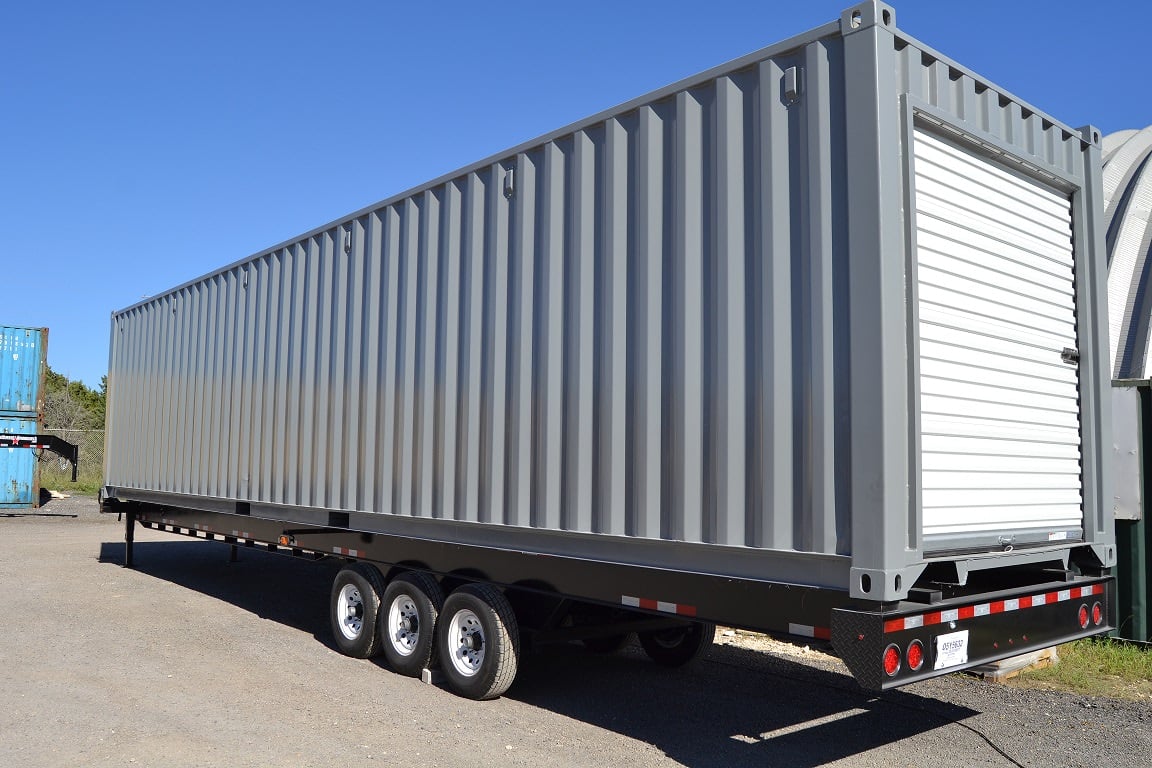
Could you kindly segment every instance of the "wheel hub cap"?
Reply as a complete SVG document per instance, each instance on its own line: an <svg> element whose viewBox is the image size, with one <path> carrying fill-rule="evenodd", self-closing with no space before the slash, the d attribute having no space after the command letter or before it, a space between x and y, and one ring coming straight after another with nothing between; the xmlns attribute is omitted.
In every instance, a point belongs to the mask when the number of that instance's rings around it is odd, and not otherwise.
<svg viewBox="0 0 1152 768"><path fill-rule="evenodd" d="M347 585L341 590L339 599L341 611L343 617L341 630L348 639L353 640L359 637L363 628L364 607L362 595L354 585Z"/></svg>

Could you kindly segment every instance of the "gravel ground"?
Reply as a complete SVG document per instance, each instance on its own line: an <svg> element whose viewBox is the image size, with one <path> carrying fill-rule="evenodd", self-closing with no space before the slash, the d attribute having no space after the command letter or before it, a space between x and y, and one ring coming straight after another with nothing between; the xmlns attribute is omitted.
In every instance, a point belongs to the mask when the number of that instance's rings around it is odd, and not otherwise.
<svg viewBox="0 0 1152 768"><path fill-rule="evenodd" d="M859 690L838 661L821 653L740 634L721 638L707 657L687 669L669 671L651 664L635 646L607 658L566 645L524 658L518 680L504 698L480 704L390 673L375 662L351 659L334 652L327 622L327 592L336 566L247 551L232 565L225 545L137 529L137 570L120 568L122 525L96 512L93 499L54 499L38 514L0 518L0 766L152 765L159 766L501 765L562 766L825 766L1147 766L1152 749L1152 714L1147 705L1007 687L953 675L877 696Z"/></svg>

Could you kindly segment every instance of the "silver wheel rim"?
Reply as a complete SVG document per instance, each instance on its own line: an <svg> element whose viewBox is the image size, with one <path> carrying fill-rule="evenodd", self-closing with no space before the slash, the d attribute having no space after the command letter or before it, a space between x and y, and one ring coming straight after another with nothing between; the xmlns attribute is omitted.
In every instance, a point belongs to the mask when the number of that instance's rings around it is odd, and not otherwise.
<svg viewBox="0 0 1152 768"><path fill-rule="evenodd" d="M406 594L401 594L394 599L389 607L388 620L388 637L395 652L401 656L407 657L414 653L420 637L420 626L416 606L412 597Z"/></svg>
<svg viewBox="0 0 1152 768"><path fill-rule="evenodd" d="M338 624L342 635L349 640L355 640L359 638L363 630L364 602L359 589L353 584L347 584L341 588L337 600L337 614L339 619Z"/></svg>
<svg viewBox="0 0 1152 768"><path fill-rule="evenodd" d="M448 637L450 641L450 656L453 667L461 676L472 677L478 673L483 663L485 654L485 641L484 632L479 618L472 610L462 609L453 614L448 627Z"/></svg>

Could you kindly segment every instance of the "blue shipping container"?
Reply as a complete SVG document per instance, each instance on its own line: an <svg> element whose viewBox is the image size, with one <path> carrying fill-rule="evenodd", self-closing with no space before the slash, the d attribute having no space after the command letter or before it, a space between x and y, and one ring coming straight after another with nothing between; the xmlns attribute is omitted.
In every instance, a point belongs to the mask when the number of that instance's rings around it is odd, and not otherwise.
<svg viewBox="0 0 1152 768"><path fill-rule="evenodd" d="M46 368L47 338L48 329L0 326L0 417L38 418L43 405L43 385Z"/></svg>
<svg viewBox="0 0 1152 768"><path fill-rule="evenodd" d="M23 508L33 508L39 505L39 487L36 456L34 451L26 448L0 448L0 509ZM34 418L17 418L0 416L0 434L34 435L38 434L38 420Z"/></svg>

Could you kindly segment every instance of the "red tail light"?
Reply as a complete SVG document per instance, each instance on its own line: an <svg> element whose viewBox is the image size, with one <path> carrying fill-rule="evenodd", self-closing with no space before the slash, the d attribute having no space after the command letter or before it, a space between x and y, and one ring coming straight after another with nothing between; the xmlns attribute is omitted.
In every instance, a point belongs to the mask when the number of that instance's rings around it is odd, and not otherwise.
<svg viewBox="0 0 1152 768"><path fill-rule="evenodd" d="M901 655L899 647L895 644L891 644L884 650L883 659L884 671L890 677L895 676L900 669L901 665Z"/></svg>
<svg viewBox="0 0 1152 768"><path fill-rule="evenodd" d="M1094 602L1092 609L1092 620L1095 625L1099 626L1102 622L1103 618L1102 607L1099 602Z"/></svg>
<svg viewBox="0 0 1152 768"><path fill-rule="evenodd" d="M913 671L918 671L923 664L924 658L924 647L920 640L913 640L908 647L906 656L909 669Z"/></svg>
<svg viewBox="0 0 1152 768"><path fill-rule="evenodd" d="M1079 623L1082 629L1086 629L1089 624L1089 612L1086 605L1081 605L1078 612Z"/></svg>

